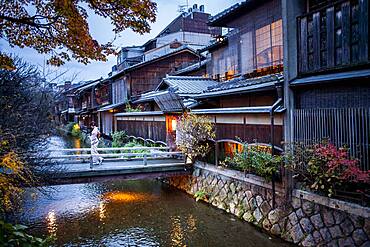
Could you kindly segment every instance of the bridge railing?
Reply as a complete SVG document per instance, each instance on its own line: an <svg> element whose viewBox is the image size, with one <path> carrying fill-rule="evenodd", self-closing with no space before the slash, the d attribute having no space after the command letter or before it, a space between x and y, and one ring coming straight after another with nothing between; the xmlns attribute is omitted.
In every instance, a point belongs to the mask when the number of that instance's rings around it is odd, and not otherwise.
<svg viewBox="0 0 370 247"><path fill-rule="evenodd" d="M85 162L90 161L90 165L93 166L92 161L94 156L98 157L109 158L110 161L127 160L143 160L143 164L147 166L147 161L152 159L175 158L183 158L182 152L175 151L171 151L170 147L121 147L119 148L97 148L99 154L91 154L91 148L78 148L56 149L50 149L46 150L51 153L48 158L55 161L68 161L72 160ZM59 154L55 154L56 151ZM134 152L139 151L141 152Z"/></svg>

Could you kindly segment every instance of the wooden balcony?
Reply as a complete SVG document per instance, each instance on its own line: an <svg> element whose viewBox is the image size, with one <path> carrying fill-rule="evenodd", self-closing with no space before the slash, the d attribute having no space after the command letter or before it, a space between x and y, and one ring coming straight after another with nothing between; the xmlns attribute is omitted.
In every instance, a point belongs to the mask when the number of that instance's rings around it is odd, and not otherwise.
<svg viewBox="0 0 370 247"><path fill-rule="evenodd" d="M364 67L370 64L369 53L369 8L368 4L369 0L349 0L344 1L339 1L319 9L298 17L298 71L300 76L307 74L338 70L351 69L355 67Z"/></svg>

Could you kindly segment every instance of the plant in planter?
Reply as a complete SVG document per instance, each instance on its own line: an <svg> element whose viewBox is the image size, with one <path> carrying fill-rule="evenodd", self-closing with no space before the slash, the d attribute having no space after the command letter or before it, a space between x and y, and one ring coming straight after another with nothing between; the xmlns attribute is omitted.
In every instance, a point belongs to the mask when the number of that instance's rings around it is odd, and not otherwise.
<svg viewBox="0 0 370 247"><path fill-rule="evenodd" d="M214 126L208 118L204 116L197 115L191 114L185 114L179 119L178 124L176 136L176 143L179 149L194 163L196 159L201 157L205 157L207 153L211 150L212 146L210 143L210 140L214 139L215 135Z"/></svg>
<svg viewBox="0 0 370 247"><path fill-rule="evenodd" d="M370 184L370 171L362 171L358 166L358 160L350 158L349 155L348 150L344 148L337 148L334 144L326 142L303 147L295 144L295 156L290 156L288 165L286 166L298 175L309 189L320 192L330 197L333 195L335 189L351 183L357 183Z"/></svg>
<svg viewBox="0 0 370 247"><path fill-rule="evenodd" d="M262 150L257 146L247 144L244 144L241 152L235 151L232 157L226 157L225 164L232 169L243 171L246 173L252 173L263 177L268 180L271 180L273 175L277 174L281 165L283 161L282 157L278 155L273 155L266 151Z"/></svg>

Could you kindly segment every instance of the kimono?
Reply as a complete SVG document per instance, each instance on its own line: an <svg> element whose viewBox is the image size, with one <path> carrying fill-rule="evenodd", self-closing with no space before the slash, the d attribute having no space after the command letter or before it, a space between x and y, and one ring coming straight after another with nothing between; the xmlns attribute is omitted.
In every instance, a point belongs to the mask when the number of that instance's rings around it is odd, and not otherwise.
<svg viewBox="0 0 370 247"><path fill-rule="evenodd" d="M101 163L103 160L103 158L99 156L99 154L97 150L99 142L99 140L98 135L99 137L100 132L96 126L92 130L90 138L91 142L91 149L92 161L93 164L101 164Z"/></svg>

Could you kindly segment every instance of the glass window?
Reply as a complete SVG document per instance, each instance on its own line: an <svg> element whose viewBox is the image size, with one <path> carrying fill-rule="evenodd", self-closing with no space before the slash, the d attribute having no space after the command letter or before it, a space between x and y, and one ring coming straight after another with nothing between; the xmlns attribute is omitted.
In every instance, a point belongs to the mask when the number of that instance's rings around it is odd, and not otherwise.
<svg viewBox="0 0 370 247"><path fill-rule="evenodd" d="M252 32L248 32L246 33L241 35L240 39L241 45L241 73L244 74L250 73L254 71L255 70L254 53L253 38L253 34Z"/></svg>
<svg viewBox="0 0 370 247"><path fill-rule="evenodd" d="M282 19L277 21L256 30L256 51L257 65L257 69L269 67L276 65L282 64L283 60L283 47L282 24Z"/></svg>
<svg viewBox="0 0 370 247"><path fill-rule="evenodd" d="M278 65L283 63L283 43L282 24L282 19L271 24L272 45L272 59L273 65Z"/></svg>

